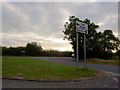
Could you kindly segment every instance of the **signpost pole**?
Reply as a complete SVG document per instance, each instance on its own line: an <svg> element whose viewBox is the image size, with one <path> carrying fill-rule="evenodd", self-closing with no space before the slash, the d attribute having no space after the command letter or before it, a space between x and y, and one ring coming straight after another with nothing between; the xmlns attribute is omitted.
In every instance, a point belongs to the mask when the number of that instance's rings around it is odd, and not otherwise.
<svg viewBox="0 0 120 90"><path fill-rule="evenodd" d="M78 54L79 56L78 51L78 32L76 32L76 51L77 55L76 53L77 57L76 55L77 61L77 71L78 69Z"/></svg>
<svg viewBox="0 0 120 90"><path fill-rule="evenodd" d="M86 36L84 32L84 65L86 69Z"/></svg>

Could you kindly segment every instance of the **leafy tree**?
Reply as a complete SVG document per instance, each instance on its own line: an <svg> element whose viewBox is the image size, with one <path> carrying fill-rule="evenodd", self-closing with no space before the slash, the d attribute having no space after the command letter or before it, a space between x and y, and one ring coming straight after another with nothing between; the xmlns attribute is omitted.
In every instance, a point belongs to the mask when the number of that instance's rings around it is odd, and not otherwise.
<svg viewBox="0 0 120 90"><path fill-rule="evenodd" d="M2 56L2 46L0 46L0 56Z"/></svg>
<svg viewBox="0 0 120 90"><path fill-rule="evenodd" d="M71 57L72 52L70 51L60 51L56 50L49 48L51 49L46 49L43 51L43 55L46 56L51 56L64 57Z"/></svg>
<svg viewBox="0 0 120 90"><path fill-rule="evenodd" d="M15 47L11 47L8 49L9 55L19 56L20 55L20 51Z"/></svg>
<svg viewBox="0 0 120 90"><path fill-rule="evenodd" d="M64 35L64 39L65 39L69 40L75 53L75 57L76 55L76 26L75 28L76 24L76 20L77 21L83 22L88 24L88 35L86 37L86 41L87 57L96 58L94 57L108 59L113 57L112 49L113 50L118 50L118 49L120 45L120 40L116 37L114 35L112 31L113 30L106 30L102 33L103 32L99 32L95 31L100 27L97 25L96 25L89 20L90 19L80 20L81 19L74 17L76 16L70 16L69 18L69 22L66 22L64 26L65 28L65 30L63 32L65 36ZM80 58L83 58L84 54L83 56L84 53L83 52L84 48L82 47L84 47L83 42L84 44L83 38L84 40L83 35L84 34L79 33L79 54Z"/></svg>
<svg viewBox="0 0 120 90"><path fill-rule="evenodd" d="M87 50L87 56L89 57L93 56L91 57L97 57L99 56L99 52L103 51L101 50L102 48L99 41L98 35L96 29L100 27L99 26L94 24L95 23L92 23L89 19L81 20L80 19L75 17L76 16L70 16L69 18L69 22L66 22L64 26L65 28L66 29L62 32L65 34L64 39L66 39L70 41L70 45L71 44L73 49L75 53L75 57L76 55L76 29L75 24L76 26L76 21L78 21L83 22L88 24L88 29L89 27L88 34L86 37L86 41L87 45L86 43L87 47L86 46ZM79 54L81 57L79 58L83 58L83 49L84 45L82 44L84 44L83 39L83 34L79 33Z"/></svg>
<svg viewBox="0 0 120 90"><path fill-rule="evenodd" d="M26 54L26 52L21 52L24 51L25 51L26 47L20 46L18 47L16 47L19 53L17 54L20 56L25 56Z"/></svg>
<svg viewBox="0 0 120 90"><path fill-rule="evenodd" d="M120 42L118 38L114 36L113 32L111 31L113 30L105 30L102 34L101 42L103 49L103 55L104 59L107 59L108 57L109 56L109 57L113 55L112 52L112 50L118 50L118 46L120 45L119 41ZM111 54L109 55L108 55L106 54Z"/></svg>
<svg viewBox="0 0 120 90"><path fill-rule="evenodd" d="M42 48L40 44L39 45L35 42L31 42L33 43L27 43L26 48L26 54L32 56L36 56L41 54L42 50Z"/></svg>
<svg viewBox="0 0 120 90"><path fill-rule="evenodd" d="M2 55L8 55L8 48L4 46L2 48Z"/></svg>
<svg viewBox="0 0 120 90"><path fill-rule="evenodd" d="M119 49L116 53L116 54L120 59L120 51Z"/></svg>

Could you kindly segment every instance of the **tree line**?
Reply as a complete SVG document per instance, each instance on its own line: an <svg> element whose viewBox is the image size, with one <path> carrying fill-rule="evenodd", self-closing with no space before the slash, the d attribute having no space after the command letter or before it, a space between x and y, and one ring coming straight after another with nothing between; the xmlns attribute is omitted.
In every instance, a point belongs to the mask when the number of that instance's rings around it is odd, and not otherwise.
<svg viewBox="0 0 120 90"><path fill-rule="evenodd" d="M51 49L43 49L41 45L39 44L36 43L38 42L30 42L32 43L27 43L26 46L11 47L1 46L2 51L2 55L5 56L52 56L63 57L61 56L66 57L67 57L71 56L72 52L70 51L64 51L64 52L56 50L49 48Z"/></svg>
<svg viewBox="0 0 120 90"><path fill-rule="evenodd" d="M120 57L120 39L113 34L112 30L107 29L102 32L97 32L97 30L99 27L99 25L97 25L90 21L89 19L81 20L80 19L75 17L76 16L70 16L69 18L69 22L67 22L64 24L64 28L65 28L63 32L65 36L64 35L64 39L65 39L69 40L70 44L71 44L74 51L76 57L76 21L78 21L83 22L88 24L88 35L86 35L86 46L87 58L95 58L108 59L112 59L114 56L115 55ZM81 33L79 33L79 58L83 58L84 56L84 41L83 34ZM116 51L116 54L113 53L113 51Z"/></svg>

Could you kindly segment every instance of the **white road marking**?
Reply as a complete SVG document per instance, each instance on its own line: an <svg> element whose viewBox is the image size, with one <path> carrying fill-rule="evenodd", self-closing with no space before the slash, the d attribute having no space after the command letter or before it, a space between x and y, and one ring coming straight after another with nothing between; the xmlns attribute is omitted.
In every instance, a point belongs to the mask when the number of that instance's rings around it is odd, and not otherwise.
<svg viewBox="0 0 120 90"><path fill-rule="evenodd" d="M104 71L105 74L106 72L106 76L107 75L117 82L118 84L118 78L116 77L120 76L120 73L117 73L116 75L116 73Z"/></svg>

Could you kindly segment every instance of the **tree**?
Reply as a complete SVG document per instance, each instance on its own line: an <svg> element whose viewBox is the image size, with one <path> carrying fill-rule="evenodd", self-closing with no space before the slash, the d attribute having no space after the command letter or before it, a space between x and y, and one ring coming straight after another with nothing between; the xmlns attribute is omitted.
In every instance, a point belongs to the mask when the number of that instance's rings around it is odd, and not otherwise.
<svg viewBox="0 0 120 90"><path fill-rule="evenodd" d="M119 50L120 44L120 40L116 37L114 35L112 31L113 30L106 30L102 33L103 32L97 32L97 30L99 27L100 26L96 25L89 20L90 19L80 20L81 19L74 17L76 16L70 16L69 18L69 22L66 22L64 26L65 28L65 30L63 32L65 36L64 35L64 39L66 39L70 41L70 45L71 44L74 51L76 57L76 29L75 24L76 26L76 21L78 21L83 22L88 24L88 35L86 37L86 43L87 57L94 58L92 57L97 58L101 58L108 59L112 58L113 55L112 50ZM83 34L79 33L79 54L80 58L83 58L84 54L83 56L84 52L83 54L84 47L83 49L84 45L83 38Z"/></svg>
<svg viewBox="0 0 120 90"><path fill-rule="evenodd" d="M70 16L69 18L69 22L66 22L64 26L65 28L66 29L62 32L65 34L64 39L66 39L70 41L70 45L71 44L74 51L76 57L76 29L75 24L76 26L76 21L78 21L83 22L88 24L88 29L89 27L88 34L86 37L86 44L87 42L86 46L87 44L86 50L87 48L87 56L89 57L93 56L91 57L97 57L99 56L99 52L103 50L101 50L102 48L99 41L98 35L96 29L100 27L99 26L94 24L95 23L92 23L89 19L81 20L80 19L75 17L76 16ZM83 39L83 34L79 33L79 53L81 57L79 58L83 58L83 45L84 47L83 42L84 44Z"/></svg>
<svg viewBox="0 0 120 90"><path fill-rule="evenodd" d="M26 48L26 54L32 56L34 56L41 55L42 49L41 45L36 43L37 42L33 42L31 43L27 43Z"/></svg>
<svg viewBox="0 0 120 90"><path fill-rule="evenodd" d="M116 53L116 54L119 58L120 60L120 51L119 49Z"/></svg>
<svg viewBox="0 0 120 90"><path fill-rule="evenodd" d="M2 55L8 55L8 48L4 46L2 48Z"/></svg>
<svg viewBox="0 0 120 90"><path fill-rule="evenodd" d="M120 42L118 38L114 36L113 32L111 31L113 30L105 30L102 34L101 42L103 49L103 55L104 59L108 59L108 56L110 56L109 57L113 55L112 50L118 50L118 46L120 45L119 41ZM108 55L106 54L110 54Z"/></svg>

